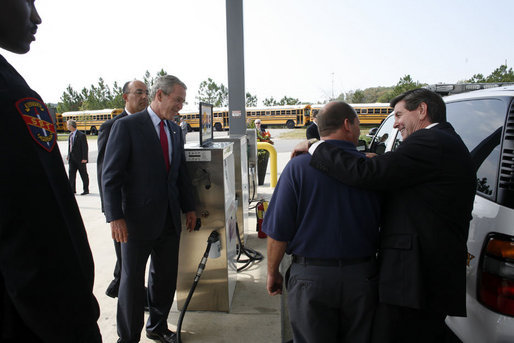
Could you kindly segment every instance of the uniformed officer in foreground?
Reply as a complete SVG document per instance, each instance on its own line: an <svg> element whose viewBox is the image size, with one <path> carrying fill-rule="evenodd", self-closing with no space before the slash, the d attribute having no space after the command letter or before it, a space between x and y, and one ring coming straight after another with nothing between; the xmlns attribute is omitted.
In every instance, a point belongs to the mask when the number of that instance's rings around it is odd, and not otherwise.
<svg viewBox="0 0 514 343"><path fill-rule="evenodd" d="M97 322L99 315L98 303L92 293L94 274L94 265L84 226L74 197L70 187L58 147L55 126L44 103L36 92L30 89L26 82L0 54L0 116L3 128L0 150L1 161L0 166L0 342L39 342L66 343L81 342L94 343L102 341ZM28 52L41 20L31 0L1 0L0 5L0 47L11 52L22 54Z"/></svg>

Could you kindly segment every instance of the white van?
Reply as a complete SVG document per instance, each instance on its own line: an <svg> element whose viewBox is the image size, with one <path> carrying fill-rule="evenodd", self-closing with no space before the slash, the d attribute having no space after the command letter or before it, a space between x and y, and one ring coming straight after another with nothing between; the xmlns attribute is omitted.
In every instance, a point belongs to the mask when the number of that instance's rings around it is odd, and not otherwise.
<svg viewBox="0 0 514 343"><path fill-rule="evenodd" d="M477 167L477 188L468 239L467 293L467 317L447 317L446 321L451 330L465 343L514 342L514 86L508 86L459 94L444 98L447 106L447 118L467 146ZM371 142L370 150L379 154L396 149L403 139L394 127L394 113L385 119Z"/></svg>

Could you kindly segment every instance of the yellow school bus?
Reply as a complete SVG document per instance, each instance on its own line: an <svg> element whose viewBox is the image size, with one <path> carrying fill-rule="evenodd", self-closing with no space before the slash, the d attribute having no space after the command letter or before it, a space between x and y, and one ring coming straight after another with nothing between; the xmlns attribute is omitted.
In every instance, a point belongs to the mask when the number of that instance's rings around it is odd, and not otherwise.
<svg viewBox="0 0 514 343"><path fill-rule="evenodd" d="M302 127L308 125L310 121L311 105L295 105L264 107L246 107L246 118L248 123L255 121L256 119L260 119L262 124L267 125L281 125L289 128ZM213 109L213 126L218 131L229 129L229 115L227 107ZM185 120L188 125L188 130L198 130L199 126L199 115L197 110L190 111L186 110L179 113Z"/></svg>
<svg viewBox="0 0 514 343"><path fill-rule="evenodd" d="M393 110L388 103L365 103L361 104L350 104L355 110L359 118L361 124L380 124ZM324 105L320 104L312 105L312 114L317 114Z"/></svg>
<svg viewBox="0 0 514 343"><path fill-rule="evenodd" d="M66 121L71 119L76 121L77 125L77 129L91 135L97 135L100 127L105 121L113 118L123 112L122 108L116 109L91 110L81 111L71 111L56 115L56 120L59 124L59 119L66 130ZM60 115L62 119L59 118Z"/></svg>

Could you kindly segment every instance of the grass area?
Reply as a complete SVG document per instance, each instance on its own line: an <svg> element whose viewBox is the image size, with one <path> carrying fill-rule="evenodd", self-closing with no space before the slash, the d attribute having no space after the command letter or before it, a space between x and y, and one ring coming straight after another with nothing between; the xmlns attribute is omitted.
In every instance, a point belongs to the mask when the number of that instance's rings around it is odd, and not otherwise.
<svg viewBox="0 0 514 343"><path fill-rule="evenodd" d="M286 139L306 139L306 128L297 128L295 129L290 129L284 132L283 132L276 137L274 138Z"/></svg>
<svg viewBox="0 0 514 343"><path fill-rule="evenodd" d="M306 139L306 128L297 128L295 129L291 129L284 132L283 132L276 137L272 137L272 139L274 138L287 139ZM360 128L361 135L360 138L365 140L369 143L370 138L366 136L371 128L379 126L377 125L361 125Z"/></svg>
<svg viewBox="0 0 514 343"><path fill-rule="evenodd" d="M60 141L68 141L69 135L69 133L58 133L57 140ZM98 136L96 136L86 135L87 139L90 140L97 140Z"/></svg>

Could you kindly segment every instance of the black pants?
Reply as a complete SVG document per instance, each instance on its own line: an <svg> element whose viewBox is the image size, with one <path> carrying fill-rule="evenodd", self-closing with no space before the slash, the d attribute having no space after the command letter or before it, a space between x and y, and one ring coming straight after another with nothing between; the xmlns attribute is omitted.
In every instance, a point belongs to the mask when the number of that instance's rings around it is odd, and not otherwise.
<svg viewBox="0 0 514 343"><path fill-rule="evenodd" d="M69 178L71 187L73 192L75 193L76 191L75 183L77 170L78 170L83 183L83 191L85 192L89 192L89 178L87 172L87 164L85 163L78 163L71 161L69 163Z"/></svg>
<svg viewBox="0 0 514 343"><path fill-rule="evenodd" d="M316 266L294 263L291 266L287 283L289 315L295 343L338 343L342 342L355 343L368 343L370 338L373 316L378 297L377 268L375 260L363 263L339 267Z"/></svg>
<svg viewBox="0 0 514 343"><path fill-rule="evenodd" d="M109 285L106 291L107 295L114 298L118 296L120 282L121 276L121 266L122 262L121 251L121 243L117 242L114 239L114 244L116 256L116 262L113 274L113 280Z"/></svg>
<svg viewBox="0 0 514 343"><path fill-rule="evenodd" d="M148 280L148 294L149 316L146 327L146 332L161 333L167 331L167 318L172 305L176 288L179 245L180 238L178 233L171 229L171 219L168 218L166 228L158 238L153 240L129 239L127 243L121 243L122 260L121 267L122 267L120 287L118 296L117 325L120 342L125 343L139 342L141 333L144 323L144 308L145 300L144 283L146 264L149 257L151 258Z"/></svg>
<svg viewBox="0 0 514 343"><path fill-rule="evenodd" d="M461 342L445 324L446 314L429 311L398 306L380 303L375 313L375 317L373 323L372 343L448 343Z"/></svg>

